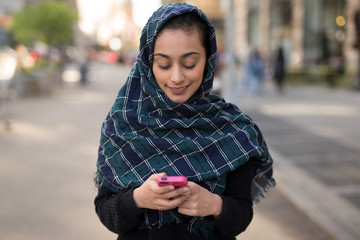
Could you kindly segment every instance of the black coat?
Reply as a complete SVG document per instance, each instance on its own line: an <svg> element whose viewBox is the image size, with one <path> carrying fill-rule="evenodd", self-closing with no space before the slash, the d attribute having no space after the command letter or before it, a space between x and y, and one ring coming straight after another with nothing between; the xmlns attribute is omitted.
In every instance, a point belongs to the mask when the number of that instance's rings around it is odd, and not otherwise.
<svg viewBox="0 0 360 240"><path fill-rule="evenodd" d="M213 224L214 230L208 238L199 237L194 234L189 232L184 224L169 224L159 229L143 230L139 230L139 225L143 218L144 210L137 207L132 197L134 188L119 193L115 193L105 188L100 189L95 200L95 205L96 211L102 223L111 231L118 234L118 240L177 240L207 239L218 240L235 240L236 236L245 230L252 220L253 214L251 192L251 188L253 173L253 163L250 161L227 175L227 184L224 192L221 196L223 201L222 212L218 218L207 217L207 220Z"/></svg>

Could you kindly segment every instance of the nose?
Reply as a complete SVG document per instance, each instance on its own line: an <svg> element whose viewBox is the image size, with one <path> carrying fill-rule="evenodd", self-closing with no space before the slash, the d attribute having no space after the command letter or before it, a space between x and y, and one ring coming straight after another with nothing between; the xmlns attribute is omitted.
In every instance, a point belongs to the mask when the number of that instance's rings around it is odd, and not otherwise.
<svg viewBox="0 0 360 240"><path fill-rule="evenodd" d="M183 73L180 67L178 66L174 66L171 74L171 81L175 83L179 83L183 81L185 78Z"/></svg>

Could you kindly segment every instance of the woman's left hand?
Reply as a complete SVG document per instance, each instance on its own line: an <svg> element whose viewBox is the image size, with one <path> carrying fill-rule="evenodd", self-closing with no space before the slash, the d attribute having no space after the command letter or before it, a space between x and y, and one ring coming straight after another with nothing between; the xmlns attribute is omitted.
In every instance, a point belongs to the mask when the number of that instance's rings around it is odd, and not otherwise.
<svg viewBox="0 0 360 240"><path fill-rule="evenodd" d="M222 199L219 195L211 193L211 192L197 184L193 182L188 182L188 186L190 190L190 197L184 202L178 206L179 213L190 216L198 216L203 217L213 215L215 218L219 216L222 210Z"/></svg>

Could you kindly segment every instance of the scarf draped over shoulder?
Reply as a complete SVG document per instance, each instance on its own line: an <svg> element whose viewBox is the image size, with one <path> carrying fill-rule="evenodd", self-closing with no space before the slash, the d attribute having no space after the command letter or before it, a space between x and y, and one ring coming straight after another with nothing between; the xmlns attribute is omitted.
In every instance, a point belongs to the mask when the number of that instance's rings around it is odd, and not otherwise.
<svg viewBox="0 0 360 240"><path fill-rule="evenodd" d="M162 7L153 14L142 31L139 54L124 85L120 90L114 104L103 123L98 154L96 182L99 188L104 187L116 192L138 187L153 174L165 172L169 175L182 175L187 176L189 181L197 182L213 193L221 194L226 186L226 174L252 159L255 167L252 190L253 200L257 201L266 193L267 189L275 184L272 175L272 159L260 130L250 117L244 114L234 105L226 102L221 98L210 93L213 82L217 50L214 28L205 15L196 7L186 4L171 4ZM153 51L155 38L160 29L169 19L188 12L193 12L199 15L208 25L210 33L210 41L211 49L209 58L207 62L203 81L198 91L185 103L173 103L158 86L152 72ZM204 232L203 218L179 216L177 211L163 211L147 210L141 228L149 228L160 227L170 221L183 221L188 222L191 231L196 232L197 228Z"/></svg>

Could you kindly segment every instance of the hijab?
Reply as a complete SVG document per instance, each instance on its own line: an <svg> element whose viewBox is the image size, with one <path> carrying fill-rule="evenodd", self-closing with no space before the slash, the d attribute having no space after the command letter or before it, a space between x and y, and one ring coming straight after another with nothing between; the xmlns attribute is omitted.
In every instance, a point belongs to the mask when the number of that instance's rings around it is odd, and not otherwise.
<svg viewBox="0 0 360 240"><path fill-rule="evenodd" d="M214 28L203 12L197 7L182 3L164 5L151 16L142 32L138 56L125 83L120 90L115 101L102 126L98 154L96 183L99 188L104 187L115 192L125 191L142 185L152 174L165 172L169 175L186 176L189 180L197 183L214 193L221 194L226 186L226 174L241 166L252 158L254 165L254 175L252 189L253 200L258 201L275 182L272 176L272 160L264 139L257 125L234 105L211 93L214 76L217 49ZM210 53L208 57L202 84L196 93L185 103L176 103L171 101L157 84L152 71L153 54L155 39L164 24L171 19L178 16L189 12L196 13L208 26L210 33ZM201 231L206 236L212 227L203 217L189 217L178 213L176 209L164 211L146 209L141 227L149 229L161 227L169 222L182 222L187 224L189 231L197 233Z"/></svg>

